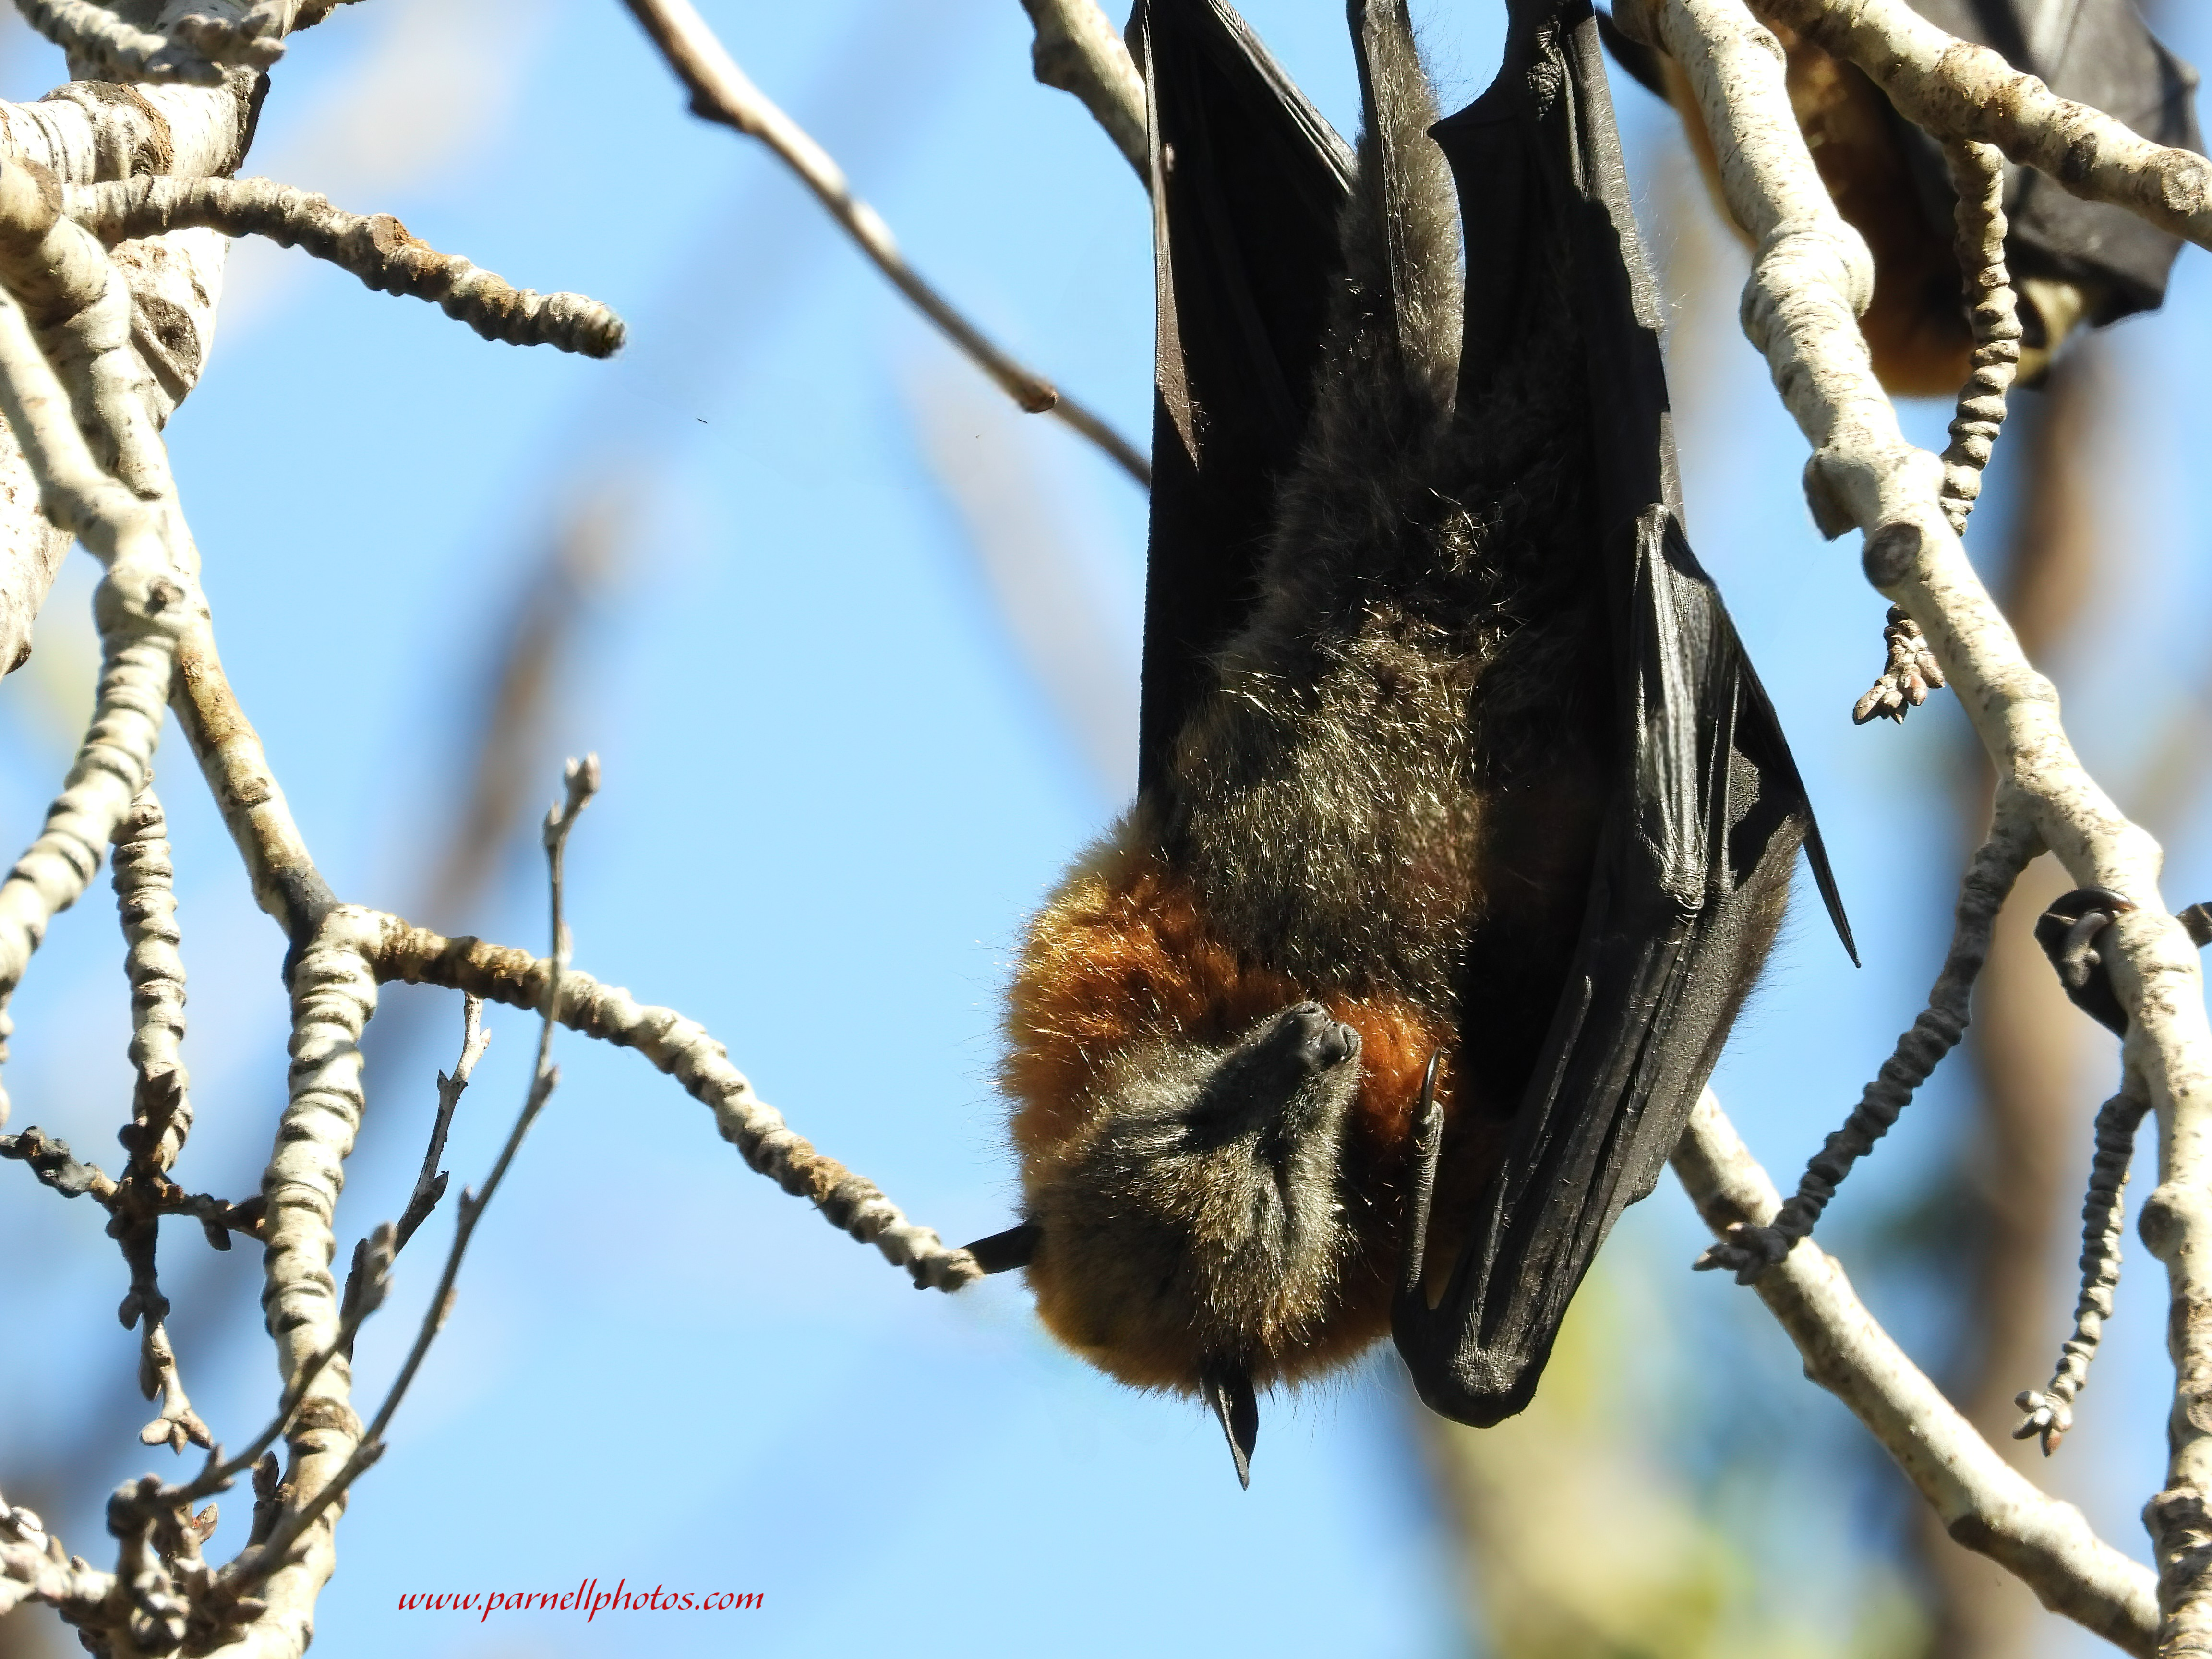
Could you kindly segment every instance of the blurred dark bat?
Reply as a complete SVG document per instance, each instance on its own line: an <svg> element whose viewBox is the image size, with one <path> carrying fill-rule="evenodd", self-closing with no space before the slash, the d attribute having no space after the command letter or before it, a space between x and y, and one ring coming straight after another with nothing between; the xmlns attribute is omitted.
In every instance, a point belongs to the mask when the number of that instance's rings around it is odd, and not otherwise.
<svg viewBox="0 0 2212 1659"><path fill-rule="evenodd" d="M1219 1416L1245 1478L1261 1389L1346 1360L1391 1330L1427 1404L1461 1422L1492 1424L1528 1402L1572 1293L1620 1210L1650 1190L1772 939L1811 811L1772 710L1681 527L1658 337L1588 0L1512 0L1504 68L1481 99L1437 124L1401 0L1352 0L1365 128L1355 158L1221 0L1142 0L1130 32L1150 88L1158 323L1152 503L1137 803L1074 868L1031 928L1010 993L1006 1082L1025 1194L1022 1224L972 1247L988 1270L1024 1266L1047 1327L1102 1369L1134 1385L1200 1394ZM1814 871L1839 929L1844 919L1815 836Z"/></svg>
<svg viewBox="0 0 2212 1659"><path fill-rule="evenodd" d="M2070 1001L2116 1034L2124 1037L2129 1021L2095 941L2118 915L2136 908L2132 902L2108 888L2095 887L2072 890L2054 900L2038 918L2033 933L2052 964ZM2188 937L2200 950L2212 944L2212 902L2192 904L2176 914Z"/></svg>
<svg viewBox="0 0 2212 1659"><path fill-rule="evenodd" d="M1973 344L1954 249L1954 194L1939 143L1898 114L1882 92L1858 69L1775 25L1786 54L1789 95L1814 161L1840 214L1864 236L1875 261L1875 293L1862 323L1878 377L1892 392L1953 395L1966 377ZM2016 68L2039 76L2059 95L2094 106L2160 144L2202 149L2192 101L2197 74L2153 38L2130 0L1909 0L1916 12L1954 35L1996 50ZM2023 329L2021 375L2032 385L2075 328L2103 325L2161 304L2179 241L2122 208L2081 201L2033 169L2009 168L2003 204L2010 222L2006 246ZM1608 48L1627 72L1675 105L1716 203L1726 216L1712 144L1684 70L1669 58L1623 35L1607 15L1600 22Z"/></svg>

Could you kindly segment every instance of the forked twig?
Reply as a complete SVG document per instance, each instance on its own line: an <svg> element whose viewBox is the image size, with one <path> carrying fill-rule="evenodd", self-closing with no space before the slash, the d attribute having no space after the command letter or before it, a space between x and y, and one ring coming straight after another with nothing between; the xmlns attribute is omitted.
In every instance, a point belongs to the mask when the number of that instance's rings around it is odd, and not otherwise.
<svg viewBox="0 0 2212 1659"><path fill-rule="evenodd" d="M525 1137L557 1085L558 1074L550 1058L569 948L563 911L565 846L576 818L599 787L599 770L596 755L567 764L565 799L548 811L544 833L550 875L552 953L536 1066L526 1102L480 1193L465 1189L460 1197L454 1237L414 1344L380 1407L343 1466L313 1495L284 1514L261 1544L241 1553L222 1574L226 1592L246 1594L283 1564L291 1545L384 1453L384 1434L448 1315L460 1266L478 1221L502 1182Z"/></svg>

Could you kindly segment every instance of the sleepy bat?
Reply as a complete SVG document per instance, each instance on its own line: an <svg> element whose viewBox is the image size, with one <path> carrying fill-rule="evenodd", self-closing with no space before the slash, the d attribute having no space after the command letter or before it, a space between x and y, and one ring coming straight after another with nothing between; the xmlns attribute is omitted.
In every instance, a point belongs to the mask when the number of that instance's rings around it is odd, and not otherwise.
<svg viewBox="0 0 2212 1659"><path fill-rule="evenodd" d="M1772 939L1802 842L1838 927L1843 920L1802 787L1771 708L1681 527L1659 343L1589 0L1510 0L1504 67L1480 99L1439 123L1401 0L1352 0L1364 125L1355 155L1303 98L1224 0L1139 0L1131 43L1150 87L1158 351L1138 799L1077 863L1030 930L1010 990L1005 1070L1025 1204L1022 1224L971 1247L988 1271L1024 1266L1047 1328L1115 1377L1208 1401L1247 1479L1260 1389L1311 1376L1393 1333L1424 1401L1461 1422L1492 1424L1529 1401L1571 1297L1620 1210L1650 1190Z"/></svg>
<svg viewBox="0 0 2212 1659"><path fill-rule="evenodd" d="M1892 392L1953 395L1966 377L1973 342L1954 249L1955 197L1939 143L1899 115L1866 75L1781 27L1775 29L1786 53L1788 92L1814 161L1841 215L1864 236L1875 261L1875 292L1862 323L1879 379ZM2202 149L2192 98L2197 74L2150 35L2131 0L1909 0L1914 9L1948 33L1996 50L2016 68L2038 75L2057 94L2100 108L2159 144ZM2032 384L2072 330L2106 325L2161 304L2179 241L2124 209L2080 200L2033 169L2010 167L2003 199L2009 226L2005 246L2023 331L2021 375ZM1685 73L1671 58L1623 35L1601 18L1605 41L1625 69L1677 107L1711 192L1725 216L1713 148Z"/></svg>

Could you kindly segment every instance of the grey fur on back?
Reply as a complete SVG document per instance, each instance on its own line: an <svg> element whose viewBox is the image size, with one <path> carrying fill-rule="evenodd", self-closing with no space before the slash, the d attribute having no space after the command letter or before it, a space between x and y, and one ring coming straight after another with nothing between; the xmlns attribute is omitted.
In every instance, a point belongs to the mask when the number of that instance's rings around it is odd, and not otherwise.
<svg viewBox="0 0 2212 1659"><path fill-rule="evenodd" d="M1453 408L1461 331L1458 209L1446 160L1427 131L1437 114L1401 0L1354 1L1367 117L1342 229L1346 260L1301 460L1281 488L1254 619L1217 657L1219 682L1182 732L1164 806L1166 834L1230 941L1312 984L1399 990L1438 1010L1506 998L1499 1015L1541 1030L1564 972L1608 784L1611 696L1607 626L1584 488L1589 446L1577 338L1561 280L1544 282L1527 336L1469 408ZM1538 256L1556 275L1565 258L1553 227Z"/></svg>

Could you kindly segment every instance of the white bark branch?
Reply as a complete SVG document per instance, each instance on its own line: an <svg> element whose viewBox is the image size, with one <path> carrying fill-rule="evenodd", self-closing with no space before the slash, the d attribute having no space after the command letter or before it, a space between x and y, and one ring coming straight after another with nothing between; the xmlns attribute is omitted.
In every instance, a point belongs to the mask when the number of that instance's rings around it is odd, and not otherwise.
<svg viewBox="0 0 2212 1659"><path fill-rule="evenodd" d="M1941 137L1993 143L2011 161L2036 168L2078 198L2118 204L2184 239L2212 248L2212 163L2194 152L2154 144L2106 112L2055 95L2039 78L2014 69L1996 51L1960 40L1922 17L1902 0L1752 0L1757 11L1866 71L1905 117Z"/></svg>
<svg viewBox="0 0 2212 1659"><path fill-rule="evenodd" d="M244 17L234 19L194 12L178 18L167 34L140 29L109 8L87 0L16 0L17 9L35 30L67 52L73 62L86 64L118 81L178 82L205 86L221 85L227 64L264 70L283 54L276 18L263 5Z"/></svg>
<svg viewBox="0 0 2212 1659"><path fill-rule="evenodd" d="M1742 302L1745 331L1766 356L1782 398L1814 448L1805 481L1816 520L1830 535L1860 526L1867 577L1919 623L2000 775L2020 791L2040 836L2080 885L2114 888L2139 906L2114 926L2107 960L2130 1020L2124 1056L2160 1117L2161 1176L2141 1224L2148 1249L2168 1267L2172 1304L2170 1334L2177 1375L2167 1488L2148 1510L2160 1564L2165 1653L2212 1650L2212 1528L2204 1495L2212 1489L2212 1048L2195 947L2159 898L2160 847L2125 818L2081 767L2059 721L2056 690L2026 662L2014 635L1975 575L1942 509L1942 463L1904 441L1854 319L1871 293L1871 264L1863 240L1839 218L1822 188L1787 100L1781 47L1738 0L1641 0L1621 11L1625 27L1667 49L1686 69L1717 148L1728 205L1754 242L1754 270ZM1863 42L1870 20L1903 10L1888 0L1829 6L1793 0L1772 9L1822 44ZM1954 132L2057 159L2015 119ZM2071 171L2116 187L2115 162L2075 125L2087 163ZM1948 72L1975 60L1962 48L1936 53ZM2014 76L2010 107L2039 108ZM2049 108L2043 137L2058 132L2065 111ZM1918 39L1910 24L1895 19L1898 40Z"/></svg>
<svg viewBox="0 0 2212 1659"><path fill-rule="evenodd" d="M2159 1623L2153 1576L2096 1536L2077 1508L2043 1494L2003 1460L1887 1335L1856 1297L1839 1265L1805 1238L1756 1281L1757 1292L1800 1350L1808 1377L1839 1398L1881 1443L1942 1518L1953 1538L2000 1563L2027 1583L2044 1603L2134 1654L2149 1656L2155 1650ZM1674 1168L1708 1225L1724 1237L1732 1227L1770 1225L1780 1207L1779 1195L1708 1091L1698 1104L1673 1158Z"/></svg>
<svg viewBox="0 0 2212 1659"><path fill-rule="evenodd" d="M361 1443L362 1425L350 1404L350 1358L342 1351L337 1285L331 1268L336 1255L335 1210L364 1103L359 1041L379 995L370 955L380 929L374 915L342 906L327 915L292 973L293 1026L288 1100L261 1188L265 1206L264 1310L285 1391L299 1399L285 1435L289 1454L282 1510L296 1511L337 1476ZM261 1607L235 1640L216 1650L229 1659L297 1659L312 1636L313 1604L335 1565L334 1533L343 1498L319 1514L291 1540L281 1564L254 1575Z"/></svg>
<svg viewBox="0 0 2212 1659"><path fill-rule="evenodd" d="M1146 94L1143 79L1124 41L1095 0L1021 0L1036 29L1031 57L1035 77L1040 83L1068 92L1079 100L1109 135L1148 190L1150 173Z"/></svg>
<svg viewBox="0 0 2212 1659"><path fill-rule="evenodd" d="M44 167L65 184L86 184L142 173L210 174L231 172L243 160L249 128L253 74L231 69L216 84L127 86L100 81L76 81L33 102L0 104L0 155ZM187 230L123 246L113 252L132 299L131 344L151 380L146 396L149 417L159 425L195 385L212 341L228 242L212 230ZM33 623L71 538L40 514L39 486L12 435L0 432L0 672L11 672L29 654ZM249 9L239 0L166 0L155 27L193 13L219 20L242 17Z"/></svg>

